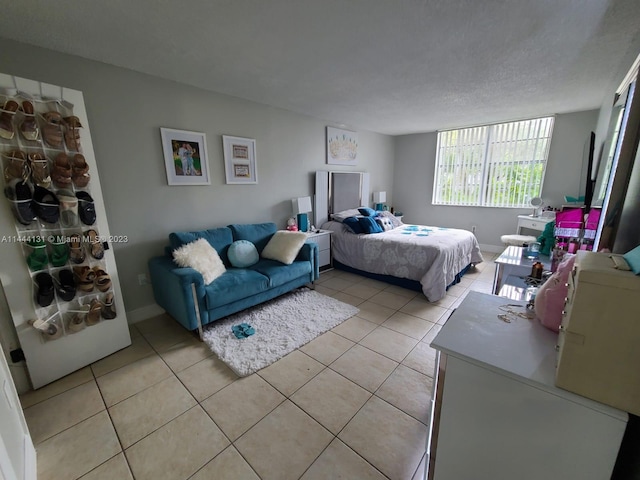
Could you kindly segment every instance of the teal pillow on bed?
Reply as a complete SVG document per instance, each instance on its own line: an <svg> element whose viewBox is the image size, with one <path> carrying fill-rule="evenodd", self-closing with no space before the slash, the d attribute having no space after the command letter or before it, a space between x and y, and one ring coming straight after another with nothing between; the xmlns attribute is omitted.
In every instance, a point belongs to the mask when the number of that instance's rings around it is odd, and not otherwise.
<svg viewBox="0 0 640 480"><path fill-rule="evenodd" d="M363 230L363 233L371 234L372 233L381 233L383 232L382 228L378 224L373 217L367 217L360 217L358 220Z"/></svg>
<svg viewBox="0 0 640 480"><path fill-rule="evenodd" d="M344 219L342 223L348 227L354 232L352 233L359 234L364 233L364 231L362 227L359 222L358 217L353 216L355 217L349 217Z"/></svg>
<svg viewBox="0 0 640 480"><path fill-rule="evenodd" d="M376 211L371 208L365 207L361 207L357 209L360 213L361 214L368 217L372 217L376 216Z"/></svg>

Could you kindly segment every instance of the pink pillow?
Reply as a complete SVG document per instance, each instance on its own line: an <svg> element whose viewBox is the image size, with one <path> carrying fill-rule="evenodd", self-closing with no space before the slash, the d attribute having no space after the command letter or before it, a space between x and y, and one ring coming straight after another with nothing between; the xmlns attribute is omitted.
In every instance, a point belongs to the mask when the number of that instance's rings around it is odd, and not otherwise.
<svg viewBox="0 0 640 480"><path fill-rule="evenodd" d="M535 298L534 304L536 316L543 326L557 333L562 320L562 311L564 307L564 300L567 294L568 288L566 285L570 273L573 268L575 260L575 255L566 253L564 256L557 269L540 288Z"/></svg>

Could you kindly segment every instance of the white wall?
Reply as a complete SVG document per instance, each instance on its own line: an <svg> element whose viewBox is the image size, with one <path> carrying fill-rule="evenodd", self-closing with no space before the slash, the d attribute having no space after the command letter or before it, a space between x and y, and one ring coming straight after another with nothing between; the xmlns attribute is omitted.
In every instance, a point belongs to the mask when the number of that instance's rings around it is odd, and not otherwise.
<svg viewBox="0 0 640 480"><path fill-rule="evenodd" d="M461 228L471 230L472 226L476 226L476 235L480 244L499 246L501 234L515 233L517 224L516 215L531 212L526 209L507 209L501 208L436 206L432 205L433 182L437 136L436 132L396 137L394 184L394 207L405 214L403 222ZM584 149L590 134L596 127L598 110L557 115L550 149L542 196L547 205L559 206L564 202L563 195L576 195L584 193L586 177L586 165L583 166Z"/></svg>

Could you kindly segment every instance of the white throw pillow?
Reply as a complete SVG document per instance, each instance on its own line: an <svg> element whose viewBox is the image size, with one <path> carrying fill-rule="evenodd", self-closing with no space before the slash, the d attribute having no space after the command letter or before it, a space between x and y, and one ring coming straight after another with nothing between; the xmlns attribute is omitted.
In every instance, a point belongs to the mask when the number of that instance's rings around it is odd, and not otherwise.
<svg viewBox="0 0 640 480"><path fill-rule="evenodd" d="M269 241L263 250L261 256L266 259L276 260L288 265L293 262L307 238L306 234L301 232L286 231L282 230L276 232Z"/></svg>
<svg viewBox="0 0 640 480"><path fill-rule="evenodd" d="M182 267L190 267L202 274L205 284L209 284L214 280L227 271L217 252L206 239L202 238L184 245L173 251L173 257L176 264Z"/></svg>

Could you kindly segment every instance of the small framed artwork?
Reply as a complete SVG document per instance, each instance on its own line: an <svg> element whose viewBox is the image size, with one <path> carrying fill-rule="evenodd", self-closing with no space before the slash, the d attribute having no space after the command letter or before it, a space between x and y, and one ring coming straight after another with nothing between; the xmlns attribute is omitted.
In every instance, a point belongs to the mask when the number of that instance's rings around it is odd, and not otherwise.
<svg viewBox="0 0 640 480"><path fill-rule="evenodd" d="M168 185L210 185L206 144L206 138L204 133L180 130L161 128L161 135Z"/></svg>
<svg viewBox="0 0 640 480"><path fill-rule="evenodd" d="M225 165L226 184L257 184L256 149L256 143L255 139L230 136L223 135L223 150Z"/></svg>
<svg viewBox="0 0 640 480"><path fill-rule="evenodd" d="M358 146L357 137L357 132L350 131L327 126L327 164L346 165L356 165L357 161Z"/></svg>

